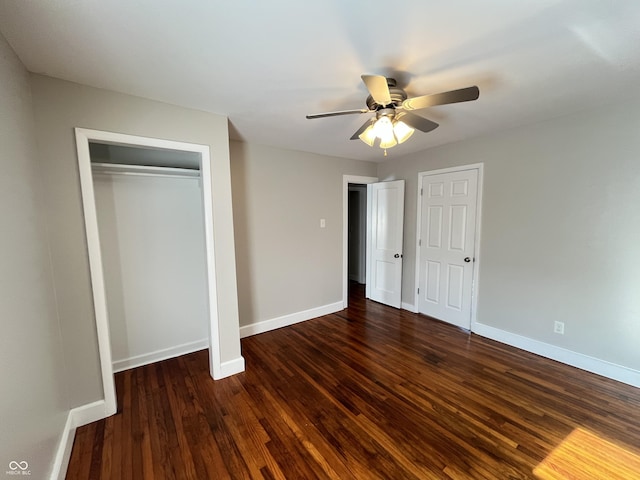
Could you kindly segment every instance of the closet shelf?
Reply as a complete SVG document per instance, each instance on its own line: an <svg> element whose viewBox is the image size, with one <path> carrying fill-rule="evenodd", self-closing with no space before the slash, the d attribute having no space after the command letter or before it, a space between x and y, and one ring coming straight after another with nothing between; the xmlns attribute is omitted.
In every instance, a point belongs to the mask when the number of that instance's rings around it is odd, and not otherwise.
<svg viewBox="0 0 640 480"><path fill-rule="evenodd" d="M105 174L140 175L147 176L177 177L196 178L200 178L200 170L196 169L139 165L91 162L92 173Z"/></svg>

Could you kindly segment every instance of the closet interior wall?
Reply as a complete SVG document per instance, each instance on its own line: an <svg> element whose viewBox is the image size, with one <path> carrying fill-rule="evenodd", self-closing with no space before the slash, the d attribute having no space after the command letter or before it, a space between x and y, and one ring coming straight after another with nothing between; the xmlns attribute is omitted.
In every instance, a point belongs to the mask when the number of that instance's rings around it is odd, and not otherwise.
<svg viewBox="0 0 640 480"><path fill-rule="evenodd" d="M91 157L101 250L103 261L114 371L119 371L208 347L208 316L205 237L201 187L199 171L189 159L180 159L181 152L171 152L177 157L173 159L164 152L139 148L91 144Z"/></svg>

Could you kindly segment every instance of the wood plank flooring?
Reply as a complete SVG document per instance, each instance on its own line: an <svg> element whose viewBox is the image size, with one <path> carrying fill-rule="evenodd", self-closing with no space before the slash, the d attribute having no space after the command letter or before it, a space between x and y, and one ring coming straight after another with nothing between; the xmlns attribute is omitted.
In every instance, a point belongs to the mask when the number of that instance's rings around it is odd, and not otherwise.
<svg viewBox="0 0 640 480"><path fill-rule="evenodd" d="M427 317L389 308L363 299L361 288L353 287L348 310L241 340L247 372L215 382L209 377L206 350L116 374L119 414L78 429L68 470L67 479L318 479L409 479L640 478L640 390L470 334Z"/></svg>

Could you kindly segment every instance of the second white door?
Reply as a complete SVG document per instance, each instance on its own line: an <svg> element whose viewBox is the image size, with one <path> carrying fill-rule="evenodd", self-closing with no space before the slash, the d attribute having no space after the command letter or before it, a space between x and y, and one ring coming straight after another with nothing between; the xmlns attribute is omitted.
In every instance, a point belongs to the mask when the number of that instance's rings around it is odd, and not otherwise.
<svg viewBox="0 0 640 480"><path fill-rule="evenodd" d="M421 210L419 240L419 312L469 330L470 328L474 262L477 195L478 189L478 168L438 174L427 174L422 177L421 188Z"/></svg>
<svg viewBox="0 0 640 480"><path fill-rule="evenodd" d="M367 185L368 200L367 270L366 296L371 299L397 308L401 308L402 258L404 214L404 180L376 183Z"/></svg>

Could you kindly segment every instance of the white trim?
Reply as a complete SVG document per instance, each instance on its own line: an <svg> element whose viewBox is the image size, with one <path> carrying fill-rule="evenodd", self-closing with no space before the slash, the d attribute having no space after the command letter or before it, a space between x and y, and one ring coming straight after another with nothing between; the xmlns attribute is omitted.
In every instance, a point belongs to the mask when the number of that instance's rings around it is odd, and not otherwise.
<svg viewBox="0 0 640 480"><path fill-rule="evenodd" d="M72 421L72 427L77 428L107 417L106 410L106 402L103 400L99 400L70 410L70 414Z"/></svg>
<svg viewBox="0 0 640 480"><path fill-rule="evenodd" d="M94 138L92 132L83 129L75 128L76 142L84 215L94 306L103 388L108 415L114 414L117 410L117 404L114 379L113 377L110 338L103 267L97 220L93 182L90 160L89 141Z"/></svg>
<svg viewBox="0 0 640 480"><path fill-rule="evenodd" d="M115 373L160 361L191 353L202 350L207 349L209 345L209 339L205 338L199 340L182 344L127 358L113 361L113 371Z"/></svg>
<svg viewBox="0 0 640 480"><path fill-rule="evenodd" d="M347 308L348 304L348 191L349 183L356 184L368 184L378 182L378 177L359 176L351 175L343 175L343 257L342 281L343 287L342 308Z"/></svg>
<svg viewBox="0 0 640 480"><path fill-rule="evenodd" d="M221 364L221 353L219 329L218 306L218 299L213 236L214 229L213 214L213 202L211 168L211 160L209 152L209 147L205 145L205 151L201 152L201 162L200 166L201 174L201 180L204 210L206 255L207 259L207 277L210 323L209 336L209 359L210 375L215 379L223 378Z"/></svg>
<svg viewBox="0 0 640 480"><path fill-rule="evenodd" d="M640 387L640 371L599 359L526 337L476 322L473 326L473 332L479 335L556 361L627 384L636 387Z"/></svg>
<svg viewBox="0 0 640 480"><path fill-rule="evenodd" d="M338 302L326 305L290 314L240 327L240 337L242 338L266 332L298 323L304 321L316 318L343 310L343 302Z"/></svg>
<svg viewBox="0 0 640 480"><path fill-rule="evenodd" d="M90 268L103 388L105 399L105 417L114 414L117 409L113 367L111 352L108 314L94 192L89 145L90 141L120 145L129 145L200 153L200 170L201 174L207 262L207 278L209 309L209 354L211 375L214 379L222 378L217 294L215 268L213 228L211 161L209 146L80 128L75 128L76 143Z"/></svg>
<svg viewBox="0 0 640 480"><path fill-rule="evenodd" d="M471 315L471 328L472 330L477 322L477 312L479 293L479 273L481 262L480 253L482 216L483 188L484 176L483 178L484 166L483 162L471 166L478 166L476 218L474 249L474 268L472 282Z"/></svg>
<svg viewBox="0 0 640 480"><path fill-rule="evenodd" d="M221 367L221 371L222 377L220 378L224 378L243 372L245 369L245 359L241 356L233 360L227 361L222 363Z"/></svg>
<svg viewBox="0 0 640 480"><path fill-rule="evenodd" d="M75 433L77 428L109 416L106 409L107 405L103 399L83 406L72 409L68 412L67 419L57 449L50 477L50 480L64 480L66 475L75 437Z"/></svg>
<svg viewBox="0 0 640 480"><path fill-rule="evenodd" d="M66 475L71 454L75 436L75 427L72 426L72 417L71 412L68 412L67 418L58 446L53 465L50 477L50 480L65 480Z"/></svg>
<svg viewBox="0 0 640 480"><path fill-rule="evenodd" d="M483 173L484 163L477 163L475 164L465 165L422 172L418 172L417 195L417 210L416 229L415 252L415 268L414 291L415 312L419 312L419 297L418 290L420 279L420 245L419 245L421 229L422 209L422 198L420 191L424 177L428 176L477 169L478 173L475 234L474 249L474 263L472 283L470 329L472 330L477 321L478 285L480 262L481 217L482 209Z"/></svg>

